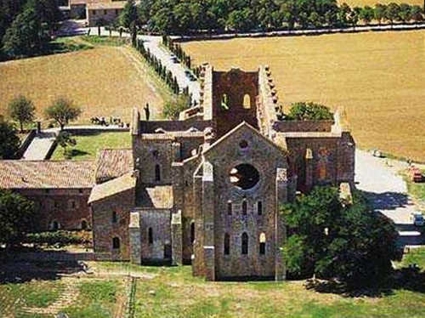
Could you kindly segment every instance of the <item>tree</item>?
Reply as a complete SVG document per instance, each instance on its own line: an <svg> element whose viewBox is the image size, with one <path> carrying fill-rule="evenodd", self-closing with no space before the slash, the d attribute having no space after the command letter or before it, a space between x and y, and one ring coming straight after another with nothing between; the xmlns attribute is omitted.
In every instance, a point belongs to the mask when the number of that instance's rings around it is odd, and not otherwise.
<svg viewBox="0 0 425 318"><path fill-rule="evenodd" d="M356 288L374 285L385 279L392 269L391 262L397 255L396 242L398 235L393 223L385 217L372 211L363 195L357 191L353 192L353 203L342 202L339 197L338 189L331 187L315 187L311 193L297 198L295 202L284 207L282 211L284 219L288 229L289 237L284 247L284 255L289 274L307 277L316 275L322 278L336 278L350 288Z"/></svg>
<svg viewBox="0 0 425 318"><path fill-rule="evenodd" d="M170 119L175 120L179 118L179 114L190 106L190 98L186 95L179 95L176 99L172 100L169 101L165 103L163 111L163 116L166 118Z"/></svg>
<svg viewBox="0 0 425 318"><path fill-rule="evenodd" d="M47 119L53 119L60 125L60 129L63 130L64 126L68 124L69 122L74 120L78 118L82 111L79 107L73 105L72 101L69 100L63 97L60 97L53 102L45 111L45 115Z"/></svg>
<svg viewBox="0 0 425 318"><path fill-rule="evenodd" d="M15 155L18 150L20 146L20 140L17 134L15 127L11 124L5 121L0 118L0 159L14 159Z"/></svg>
<svg viewBox="0 0 425 318"><path fill-rule="evenodd" d="M411 7L411 14L412 18L416 23L421 21L423 20L422 11L421 7L417 5L415 5Z"/></svg>
<svg viewBox="0 0 425 318"><path fill-rule="evenodd" d="M292 120L332 120L334 115L330 112L329 108L323 105L311 102L305 103L307 102L300 102L296 103L292 103L290 111L288 115L287 114L287 119Z"/></svg>
<svg viewBox="0 0 425 318"><path fill-rule="evenodd" d="M372 8L370 6L366 6L362 8L359 14L359 19L363 20L366 25L367 25L372 21L374 17L374 13Z"/></svg>
<svg viewBox="0 0 425 318"><path fill-rule="evenodd" d="M385 5L380 4L376 4L374 10L374 17L378 22L379 25L381 25L382 19L386 18L385 17L385 14L387 6Z"/></svg>
<svg viewBox="0 0 425 318"><path fill-rule="evenodd" d="M12 100L9 104L9 109L8 109L10 117L15 120L19 122L20 126L20 131L23 132L23 123L30 123L34 120L35 112L35 108L31 100L27 99L25 96L21 95Z"/></svg>
<svg viewBox="0 0 425 318"><path fill-rule="evenodd" d="M385 18L390 22L391 26L398 17L399 17L400 7L398 4L391 2L393 3L388 4L385 11Z"/></svg>
<svg viewBox="0 0 425 318"><path fill-rule="evenodd" d="M119 17L120 24L124 27L131 30L131 26L133 22L137 22L135 23L138 24L138 19L139 19L138 15L138 11L134 0L127 0L127 1Z"/></svg>
<svg viewBox="0 0 425 318"><path fill-rule="evenodd" d="M56 139L56 141L58 144L58 145L62 147L64 152L63 153L65 158L69 158L70 157L67 152L67 147L70 146L75 146L77 143L75 138L72 138L72 136L69 132L63 131L61 131L58 135Z"/></svg>
<svg viewBox="0 0 425 318"><path fill-rule="evenodd" d="M16 17L11 26L7 31L3 39L3 51L10 57L14 57L29 56L41 51L43 42L43 35L40 21L37 16L35 9L31 7L27 7L23 12Z"/></svg>
<svg viewBox="0 0 425 318"><path fill-rule="evenodd" d="M409 4L403 3L399 5L399 12L398 17L404 24L412 19L412 8Z"/></svg>
<svg viewBox="0 0 425 318"><path fill-rule="evenodd" d="M0 189L0 228L2 229L0 232L0 242L4 243L8 247L21 242L25 236L25 234L31 231L34 226L34 220L36 219L34 203L19 194Z"/></svg>

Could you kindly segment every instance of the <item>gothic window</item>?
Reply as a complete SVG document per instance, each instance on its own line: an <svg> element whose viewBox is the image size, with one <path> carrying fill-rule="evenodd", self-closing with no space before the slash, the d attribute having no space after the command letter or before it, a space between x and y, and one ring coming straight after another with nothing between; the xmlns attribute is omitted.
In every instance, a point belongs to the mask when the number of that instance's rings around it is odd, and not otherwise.
<svg viewBox="0 0 425 318"><path fill-rule="evenodd" d="M50 228L53 230L55 230L55 231L60 229L60 223L57 221L55 220L51 222L51 224Z"/></svg>
<svg viewBox="0 0 425 318"><path fill-rule="evenodd" d="M229 110L228 99L228 98L227 94L223 94L222 97L221 101L221 105L222 109L227 110Z"/></svg>
<svg viewBox="0 0 425 318"><path fill-rule="evenodd" d="M155 181L161 181L161 173L160 166L161 165L157 164L155 166Z"/></svg>
<svg viewBox="0 0 425 318"><path fill-rule="evenodd" d="M194 221L191 222L190 235L190 239L192 244L194 243L195 237L195 225Z"/></svg>
<svg viewBox="0 0 425 318"><path fill-rule="evenodd" d="M232 215L232 202L230 201L228 201L227 206L227 213L228 215Z"/></svg>
<svg viewBox="0 0 425 318"><path fill-rule="evenodd" d="M114 237L112 241L113 249L119 249L120 247L120 239L118 237Z"/></svg>
<svg viewBox="0 0 425 318"><path fill-rule="evenodd" d="M116 212L117 211L112 211L112 223L117 223L118 221L118 216Z"/></svg>
<svg viewBox="0 0 425 318"><path fill-rule="evenodd" d="M243 108L246 109L250 109L251 107L251 99L249 95L247 94L244 95L243 104Z"/></svg>
<svg viewBox="0 0 425 318"><path fill-rule="evenodd" d="M224 255L229 255L230 253L230 235L227 233L225 233L224 240Z"/></svg>
<svg viewBox="0 0 425 318"><path fill-rule="evenodd" d="M262 201L258 201L257 204L257 211L258 215L262 215L263 212Z"/></svg>
<svg viewBox="0 0 425 318"><path fill-rule="evenodd" d="M153 232L152 228L149 228L148 231L148 240L149 244L153 244Z"/></svg>
<svg viewBox="0 0 425 318"><path fill-rule="evenodd" d="M107 15L107 10L104 10L104 15Z"/></svg>
<svg viewBox="0 0 425 318"><path fill-rule="evenodd" d="M259 252L260 255L265 255L266 249L266 238L265 233L261 233L260 235Z"/></svg>
<svg viewBox="0 0 425 318"><path fill-rule="evenodd" d="M242 239L241 252L242 255L247 255L248 253L248 235L245 231L242 235Z"/></svg>
<svg viewBox="0 0 425 318"><path fill-rule="evenodd" d="M82 230L86 230L88 227L87 221L86 220L82 220L81 223L81 228Z"/></svg>
<svg viewBox="0 0 425 318"><path fill-rule="evenodd" d="M247 215L247 202L245 198L242 202L242 213L243 215Z"/></svg>

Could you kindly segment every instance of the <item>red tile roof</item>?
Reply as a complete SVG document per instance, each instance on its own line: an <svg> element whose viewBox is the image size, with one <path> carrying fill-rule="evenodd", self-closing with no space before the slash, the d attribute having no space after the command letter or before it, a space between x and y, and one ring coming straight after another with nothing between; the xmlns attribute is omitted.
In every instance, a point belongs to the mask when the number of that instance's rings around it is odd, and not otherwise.
<svg viewBox="0 0 425 318"><path fill-rule="evenodd" d="M92 188L95 182L94 176L95 166L95 161L35 161L13 160L0 160L0 188L11 189L36 188Z"/></svg>
<svg viewBox="0 0 425 318"><path fill-rule="evenodd" d="M121 176L129 172L133 172L133 155L131 149L102 149L98 154L97 162L97 166L95 176L96 183L101 183Z"/></svg>

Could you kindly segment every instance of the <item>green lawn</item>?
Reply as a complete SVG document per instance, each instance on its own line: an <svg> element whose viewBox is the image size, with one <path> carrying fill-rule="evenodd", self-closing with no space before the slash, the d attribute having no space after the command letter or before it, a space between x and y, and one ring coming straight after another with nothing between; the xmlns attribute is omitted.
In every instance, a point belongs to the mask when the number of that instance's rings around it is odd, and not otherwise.
<svg viewBox="0 0 425 318"><path fill-rule="evenodd" d="M79 288L79 295L77 301L70 307L62 311L69 315L69 317L76 318L83 318L87 317L94 318L103 318L114 317L115 305L118 300L119 294L122 293L122 285L118 280L114 280L106 280L100 281L98 280L82 282Z"/></svg>
<svg viewBox="0 0 425 318"><path fill-rule="evenodd" d="M160 274L150 280L138 280L136 292L135 317L295 317L339 317L343 318L354 317L425 317L425 294L406 290L395 290L388 295L380 297L346 297L329 293L319 293L305 288L302 281L289 281L281 283L265 282L240 283L234 282L220 282L212 283L191 277L191 271L190 267L163 268Z"/></svg>
<svg viewBox="0 0 425 318"><path fill-rule="evenodd" d="M104 133L98 133L93 135L79 136L74 137L77 142L76 146L71 148L72 158L70 159L77 160L88 160L95 159L98 151L102 149L111 148L131 148L131 137L129 132L106 132ZM65 159L63 147L58 146L52 155L51 160L63 160Z"/></svg>
<svg viewBox="0 0 425 318"><path fill-rule="evenodd" d="M9 315L16 315L23 317L26 315L19 311L24 307L31 307L44 308L49 306L59 298L64 287L60 281L39 281L33 280L29 282L0 284L0 317L6 317ZM33 314L31 317L35 317Z"/></svg>

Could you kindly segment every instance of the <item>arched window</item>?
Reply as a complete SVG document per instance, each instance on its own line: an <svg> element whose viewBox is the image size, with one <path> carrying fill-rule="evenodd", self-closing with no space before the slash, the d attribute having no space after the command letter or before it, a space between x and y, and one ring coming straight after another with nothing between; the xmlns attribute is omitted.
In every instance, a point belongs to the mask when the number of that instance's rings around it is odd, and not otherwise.
<svg viewBox="0 0 425 318"><path fill-rule="evenodd" d="M55 220L51 222L51 229L56 231L57 230L61 229L60 228L60 223L57 221Z"/></svg>
<svg viewBox="0 0 425 318"><path fill-rule="evenodd" d="M161 171L160 166L161 165L157 164L155 166L155 181L161 181Z"/></svg>
<svg viewBox="0 0 425 318"><path fill-rule="evenodd" d="M265 233L261 233L260 236L259 250L259 254L261 255L265 255L266 249L266 237Z"/></svg>
<svg viewBox="0 0 425 318"><path fill-rule="evenodd" d="M117 223L118 221L118 216L116 211L112 211L112 223Z"/></svg>
<svg viewBox="0 0 425 318"><path fill-rule="evenodd" d="M247 214L247 202L245 198L242 203L242 214L245 215Z"/></svg>
<svg viewBox="0 0 425 318"><path fill-rule="evenodd" d="M193 245L195 238L195 225L194 221L191 222L190 235L191 242Z"/></svg>
<svg viewBox="0 0 425 318"><path fill-rule="evenodd" d="M227 206L227 213L228 215L232 215L232 202L230 201L228 201Z"/></svg>
<svg viewBox="0 0 425 318"><path fill-rule="evenodd" d="M247 94L244 95L243 104L243 108L246 109L250 109L251 107L251 99L249 95Z"/></svg>
<svg viewBox="0 0 425 318"><path fill-rule="evenodd" d="M247 255L248 253L248 234L244 232L242 235L242 241L241 252L243 255Z"/></svg>
<svg viewBox="0 0 425 318"><path fill-rule="evenodd" d="M81 223L81 228L82 230L86 230L88 227L87 221L86 220L82 220Z"/></svg>
<svg viewBox="0 0 425 318"><path fill-rule="evenodd" d="M151 227L148 229L148 240L149 244L153 244L153 231Z"/></svg>
<svg viewBox="0 0 425 318"><path fill-rule="evenodd" d="M230 235L227 233L225 233L224 238L224 255L229 255L230 253Z"/></svg>
<svg viewBox="0 0 425 318"><path fill-rule="evenodd" d="M263 209L262 205L262 201L258 201L257 204L257 211L258 215L262 215Z"/></svg>
<svg viewBox="0 0 425 318"><path fill-rule="evenodd" d="M229 110L228 99L227 94L223 94L222 96L221 103L221 107L225 110Z"/></svg>
<svg viewBox="0 0 425 318"><path fill-rule="evenodd" d="M120 239L118 237L114 237L112 241L113 249L119 249L120 247Z"/></svg>

